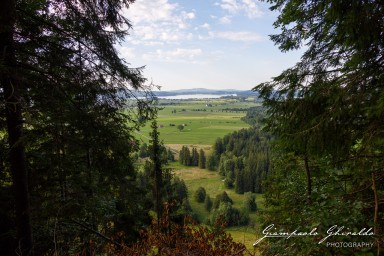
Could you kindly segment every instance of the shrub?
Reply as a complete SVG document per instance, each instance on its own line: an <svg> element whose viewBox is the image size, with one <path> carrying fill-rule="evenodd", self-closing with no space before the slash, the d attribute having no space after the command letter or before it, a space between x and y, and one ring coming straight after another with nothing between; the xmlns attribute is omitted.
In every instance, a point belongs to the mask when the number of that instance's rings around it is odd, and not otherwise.
<svg viewBox="0 0 384 256"><path fill-rule="evenodd" d="M196 201L201 203L204 202L206 195L206 191L203 187L199 187L196 191L194 195Z"/></svg>
<svg viewBox="0 0 384 256"><path fill-rule="evenodd" d="M257 211L257 203L256 205L255 195L250 192L248 192L244 194L245 199L243 203L244 209L249 210L247 211L253 212Z"/></svg>
<svg viewBox="0 0 384 256"><path fill-rule="evenodd" d="M213 207L216 209L219 208L220 204L223 202L232 204L233 202L232 200L225 191L222 193L217 195L215 199Z"/></svg>
<svg viewBox="0 0 384 256"><path fill-rule="evenodd" d="M213 204L213 203L209 195L206 195L204 202L204 206L207 211L211 211Z"/></svg>

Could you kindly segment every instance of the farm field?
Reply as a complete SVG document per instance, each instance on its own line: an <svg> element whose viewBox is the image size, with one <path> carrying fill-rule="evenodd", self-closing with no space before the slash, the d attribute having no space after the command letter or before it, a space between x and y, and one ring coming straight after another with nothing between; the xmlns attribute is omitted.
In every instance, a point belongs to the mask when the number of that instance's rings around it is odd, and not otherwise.
<svg viewBox="0 0 384 256"><path fill-rule="evenodd" d="M241 117L245 116L245 109L256 105L256 103L248 102L240 102L230 99L206 99L202 100L160 100L160 107L163 108L159 111L157 120L159 127L160 137L164 142L164 144L203 145L212 145L218 137L222 137L233 131L249 127L249 125L242 121ZM148 123L140 132L140 137L144 142L148 142L148 137L151 130ZM177 125L184 125L183 130L179 131ZM229 109L244 109L244 111L234 111Z"/></svg>
<svg viewBox="0 0 384 256"><path fill-rule="evenodd" d="M172 148L178 159L178 153L182 146L184 145L203 149L209 156L212 146L218 137L222 137L234 131L249 127L249 125L240 119L246 114L246 109L258 105L252 102L240 102L237 100L220 98L222 99L186 100L160 100L159 102L161 109L158 113L157 124L158 122L158 132L166 147ZM203 203L199 203L194 200L193 196L198 187L204 187L207 193L213 201L217 195L225 191L233 201L233 207L242 208L244 199L244 195L236 194L234 190L225 188L222 178L216 171L210 171L196 167L184 166L177 161L169 164L169 167L174 170L174 174L184 180L188 189L189 195L189 202L197 218L201 223L205 223L211 214L205 209ZM253 250L252 244L256 239L256 233L258 213L250 213L250 226L235 227L228 228L226 232L230 232L235 241L243 243L251 253ZM149 143L149 134L151 130L149 122L138 134L141 141ZM263 196L257 193L256 198L257 205L259 210L263 209ZM179 125L185 125L181 131L176 127Z"/></svg>

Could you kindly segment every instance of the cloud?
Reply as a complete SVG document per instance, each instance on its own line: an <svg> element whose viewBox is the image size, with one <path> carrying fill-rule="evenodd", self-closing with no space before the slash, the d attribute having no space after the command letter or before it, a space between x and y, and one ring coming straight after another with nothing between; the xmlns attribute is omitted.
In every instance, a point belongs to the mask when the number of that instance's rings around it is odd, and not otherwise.
<svg viewBox="0 0 384 256"><path fill-rule="evenodd" d="M219 32L211 32L210 35L211 37L216 38L224 39L232 41L252 42L258 42L263 41L266 39L264 37L252 32L244 31L223 31Z"/></svg>
<svg viewBox="0 0 384 256"><path fill-rule="evenodd" d="M134 48L130 48L122 46L118 48L118 50L122 58L127 59L133 58L135 57Z"/></svg>
<svg viewBox="0 0 384 256"><path fill-rule="evenodd" d="M149 46L162 44L169 43L177 43L184 40L190 40L193 38L193 34L187 31L181 30L177 28L170 26L165 26L154 24L151 26L145 25L141 26L137 26L135 30L134 37L126 39L134 44L141 44Z"/></svg>
<svg viewBox="0 0 384 256"><path fill-rule="evenodd" d="M205 23L199 27L206 29L210 29L210 25L207 23Z"/></svg>
<svg viewBox="0 0 384 256"><path fill-rule="evenodd" d="M240 7L237 2L237 0L222 0L221 3L218 3L219 6L223 9L233 14L237 13L241 8Z"/></svg>
<svg viewBox="0 0 384 256"><path fill-rule="evenodd" d="M133 24L133 25L144 22L154 22L171 20L173 15L173 11L177 8L177 4L172 4L165 0L138 0L127 9L124 10L124 13Z"/></svg>
<svg viewBox="0 0 384 256"><path fill-rule="evenodd" d="M256 3L256 0L221 0L220 2L216 2L215 5L219 6L224 10L228 12L233 15L238 14L245 13L248 18L252 19L260 17L264 14Z"/></svg>
<svg viewBox="0 0 384 256"><path fill-rule="evenodd" d="M198 48L194 48L190 49L186 48L176 48L176 49L168 51L163 50L158 48L155 52L151 52L143 54L143 59L148 60L156 61L175 62L183 62L198 63L200 62L196 60L196 57L200 57L203 53L202 49Z"/></svg>
<svg viewBox="0 0 384 256"><path fill-rule="evenodd" d="M223 24L230 24L231 22L231 17L229 16L223 16L225 17L221 17L219 20L220 23Z"/></svg>
<svg viewBox="0 0 384 256"><path fill-rule="evenodd" d="M246 12L249 18L257 18L262 16L263 14L263 13L260 9L256 4L256 1L252 0L242 0L243 5L243 9L244 7Z"/></svg>
<svg viewBox="0 0 384 256"><path fill-rule="evenodd" d="M132 42L147 45L159 44L159 42L166 43L177 43L184 40L188 40L192 39L192 35L187 31L190 26L190 21L196 18L194 11L185 11L176 3L171 3L167 0L138 0L128 8L124 10L124 14L131 22L133 26L133 30L131 30L131 35L127 38Z"/></svg>

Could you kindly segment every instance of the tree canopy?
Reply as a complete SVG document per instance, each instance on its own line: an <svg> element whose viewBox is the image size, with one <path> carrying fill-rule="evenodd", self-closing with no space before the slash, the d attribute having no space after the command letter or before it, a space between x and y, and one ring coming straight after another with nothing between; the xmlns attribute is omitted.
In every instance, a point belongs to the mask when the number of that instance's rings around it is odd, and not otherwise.
<svg viewBox="0 0 384 256"><path fill-rule="evenodd" d="M98 235L90 230L103 230L107 236L119 232L125 232L127 240L134 239L137 226L147 217L142 205L136 203L141 201L141 194L135 183L135 170L131 153L137 149L138 142L132 135L132 131L139 128L145 120L150 119L154 111L147 99L137 99L134 91L141 91L151 97L151 87L146 85L146 80L142 75L142 68L132 68L119 56L115 46L126 36L131 25L126 17L121 15L122 8L128 7L134 1L92 1L88 0L70 1L23 1L5 0L0 5L0 48L2 53L0 61L1 86L0 95L2 101L0 140L9 145L8 157L1 157L2 174L0 180L2 197L12 184L11 201L15 203L17 233L10 227L1 228L6 239L2 239L0 247L26 255L34 248L36 254L53 254L53 249L74 252L87 248L90 238ZM1 217L13 222L13 206L1 209ZM55 237L54 244L47 242L52 240L52 231ZM83 239L78 242L79 233Z"/></svg>
<svg viewBox="0 0 384 256"><path fill-rule="evenodd" d="M305 51L299 62L268 82L257 85L254 89L258 91L267 109L266 129L278 138L274 151L280 153L276 156L274 172L270 180L266 203L271 211L267 216L267 221L289 218L291 227L311 222L328 223L330 219L341 222L346 221L341 216L348 216L346 225L357 227L361 222L373 225L376 237L375 242L378 256L382 238L383 216L378 212L383 206L380 196L383 187L376 185L384 179L383 166L384 127L383 82L384 60L383 56L384 11L382 1L340 1L270 0L272 10L280 12L274 24L282 32L271 36L271 40L284 52L304 47ZM268 252L276 250L285 255L300 254L305 255L330 254L330 249L319 252L307 245L295 250L287 243L279 245L270 245ZM301 220L288 217L283 212L294 212L298 204L306 206L298 211L307 213L300 216ZM324 215L317 211L319 205L336 208L334 214ZM353 201L355 206L346 213L344 206ZM295 198L300 201L291 200L296 192L301 191ZM347 254L360 253L351 251L345 250ZM306 182L306 191L301 190ZM307 204L301 204L304 197ZM333 200L335 196L342 199Z"/></svg>

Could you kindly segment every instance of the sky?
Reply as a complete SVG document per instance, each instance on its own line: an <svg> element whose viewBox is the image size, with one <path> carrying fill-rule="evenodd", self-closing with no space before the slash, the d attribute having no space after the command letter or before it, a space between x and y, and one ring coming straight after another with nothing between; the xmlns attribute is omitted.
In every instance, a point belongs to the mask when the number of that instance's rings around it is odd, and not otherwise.
<svg viewBox="0 0 384 256"><path fill-rule="evenodd" d="M302 51L282 53L274 43L269 39L269 35L279 33L272 25L279 13L270 11L268 3L252 0L136 0L130 7L123 12L132 24L132 28L122 44L117 47L121 57L125 59L132 68L145 66L143 73L150 83L161 86L162 91L197 88L250 90L259 83L270 81L272 77L276 76L299 61Z"/></svg>

